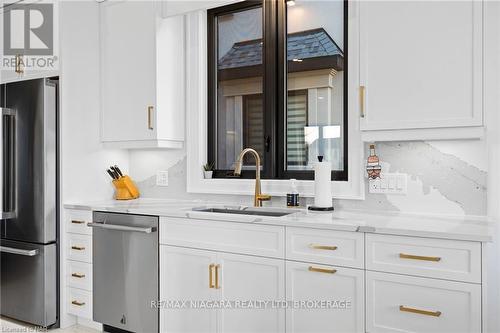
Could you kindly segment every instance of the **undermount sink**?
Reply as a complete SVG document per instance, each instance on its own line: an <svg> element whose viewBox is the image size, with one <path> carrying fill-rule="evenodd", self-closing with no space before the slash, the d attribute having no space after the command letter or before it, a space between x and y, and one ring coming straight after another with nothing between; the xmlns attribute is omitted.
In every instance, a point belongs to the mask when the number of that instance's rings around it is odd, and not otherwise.
<svg viewBox="0 0 500 333"><path fill-rule="evenodd" d="M201 208L193 209L193 211L202 212L216 213L233 214L246 215L257 216L280 217L289 215L295 212L291 211L269 210L261 209L240 209L228 208L212 207L210 208Z"/></svg>

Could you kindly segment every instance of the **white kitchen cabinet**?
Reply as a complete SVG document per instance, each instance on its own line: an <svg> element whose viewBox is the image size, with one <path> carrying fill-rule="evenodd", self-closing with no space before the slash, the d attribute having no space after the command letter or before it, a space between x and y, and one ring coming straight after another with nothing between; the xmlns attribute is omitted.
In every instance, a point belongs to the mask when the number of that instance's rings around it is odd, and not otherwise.
<svg viewBox="0 0 500 333"><path fill-rule="evenodd" d="M88 320L92 320L92 292L93 288L92 275L92 229L86 225L92 221L92 212L88 210L78 210L68 209L64 211L64 223L62 223L63 236L62 240L63 248L61 270L61 299L65 301L62 304L62 311L75 316L79 319Z"/></svg>
<svg viewBox="0 0 500 333"><path fill-rule="evenodd" d="M1 62L8 61L10 65L0 68L0 84L55 76L59 75L60 56L59 51L59 14L60 5L58 1L46 1L52 5L53 14L52 27L54 32L52 43L52 54L43 56L35 55L28 56L23 54L13 55L4 55L4 42L0 43L0 53L2 56ZM16 9L24 9L23 6L34 2L21 0L13 2L2 2L2 12L0 16L0 36L4 36L4 20L11 12L13 5L20 6ZM15 65L19 58L19 66Z"/></svg>
<svg viewBox="0 0 500 333"><path fill-rule="evenodd" d="M480 242L357 232L352 232L241 222L202 220L202 214L194 214L187 218L161 217L160 226L160 299L167 302L172 301L215 301L216 309L161 309L160 332L229 332L343 333L348 332L458 332L479 333L485 323L481 321L486 305L484 300L488 287L485 283L483 250ZM268 308L258 308L247 301L279 301ZM228 309L223 302L234 307Z"/></svg>
<svg viewBox="0 0 500 333"><path fill-rule="evenodd" d="M210 279L209 274L212 274L209 269L217 260L215 252L160 245L160 299L167 302L172 301L213 301L218 298L218 294L214 289L209 286ZM160 308L160 331L169 333L198 332L216 332L216 310L208 309L174 308Z"/></svg>
<svg viewBox="0 0 500 333"><path fill-rule="evenodd" d="M482 1L465 1L360 1L359 6L360 87L359 89L362 138L369 141L426 139L471 138L479 136L483 133L482 69L482 33L483 29L482 10Z"/></svg>
<svg viewBox="0 0 500 333"><path fill-rule="evenodd" d="M284 260L264 258L252 256L219 253L217 262L221 274L220 287L220 296L222 300L235 302L242 301L282 301L285 297L285 265ZM222 333L241 333L268 332L281 333L285 332L285 309L269 305L267 308L220 309L218 319L219 327L218 331Z"/></svg>
<svg viewBox="0 0 500 333"><path fill-rule="evenodd" d="M242 0L215 0L193 1L182 1L162 0L162 17L169 17L196 11L199 10L203 10L217 7L241 1Z"/></svg>
<svg viewBox="0 0 500 333"><path fill-rule="evenodd" d="M476 333L481 332L481 285L475 284L440 280L368 271L366 277L367 298L366 307L366 324L368 332L420 332L424 333L428 332L453 333L463 332Z"/></svg>
<svg viewBox="0 0 500 333"><path fill-rule="evenodd" d="M237 308L236 301L283 300L285 294L284 273L284 260L222 253L217 252L160 245L160 290L161 300L166 302L179 300L198 301L233 301L233 306ZM256 309L240 308L210 310L187 308L175 309L161 308L160 313L161 332L284 332L285 321L284 310L275 308Z"/></svg>
<svg viewBox="0 0 500 333"><path fill-rule="evenodd" d="M366 268L375 271L382 271L403 274L477 283L481 283L481 243L475 242L421 238L387 235L367 234L365 247L366 255Z"/></svg>
<svg viewBox="0 0 500 333"><path fill-rule="evenodd" d="M255 225L248 223L230 223L212 220L210 221L193 218L161 218L162 227L160 230L160 244L179 246L252 255L269 257L284 258L285 245L284 244L284 228L277 226ZM197 216L193 212L189 212L189 216Z"/></svg>
<svg viewBox="0 0 500 333"><path fill-rule="evenodd" d="M310 333L308 332L323 333L364 332L364 271L357 269L286 261L286 301L297 303L304 302L317 302L324 305L312 306L296 306L287 308L286 321L286 333Z"/></svg>
<svg viewBox="0 0 500 333"><path fill-rule="evenodd" d="M1 69L0 72L0 84L24 80L26 79L26 74L23 69L20 73L14 64L14 68L5 69ZM17 57L15 56L6 56L2 59L12 59L8 61L16 61ZM1 50L2 53L3 55L3 50ZM4 47L2 45L0 48Z"/></svg>
<svg viewBox="0 0 500 333"><path fill-rule="evenodd" d="M359 268L364 268L364 239L363 234L343 231L327 230L322 230L307 228L300 228L288 227L286 230L286 258L293 260L317 263L331 265L336 265Z"/></svg>
<svg viewBox="0 0 500 333"><path fill-rule="evenodd" d="M101 83L101 140L106 147L125 148L182 148L184 137L184 66L185 30L184 15L161 19L161 4L150 1L131 1L115 2L109 1L100 3Z"/></svg>

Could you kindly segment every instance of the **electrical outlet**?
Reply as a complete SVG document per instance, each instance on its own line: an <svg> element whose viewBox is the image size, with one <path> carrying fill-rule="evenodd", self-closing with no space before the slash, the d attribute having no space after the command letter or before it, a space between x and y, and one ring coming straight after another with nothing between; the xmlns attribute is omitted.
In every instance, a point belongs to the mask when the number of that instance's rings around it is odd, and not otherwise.
<svg viewBox="0 0 500 333"><path fill-rule="evenodd" d="M373 194L407 194L407 174L385 173L381 173L380 178L374 179L369 179L369 192Z"/></svg>
<svg viewBox="0 0 500 333"><path fill-rule="evenodd" d="M168 186L168 171L159 171L157 172L156 181L156 185L159 186Z"/></svg>

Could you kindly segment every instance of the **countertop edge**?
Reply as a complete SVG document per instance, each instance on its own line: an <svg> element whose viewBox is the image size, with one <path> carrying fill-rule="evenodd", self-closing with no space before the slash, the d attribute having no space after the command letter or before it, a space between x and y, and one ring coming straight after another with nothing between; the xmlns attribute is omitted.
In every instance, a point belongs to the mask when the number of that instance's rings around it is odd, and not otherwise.
<svg viewBox="0 0 500 333"><path fill-rule="evenodd" d="M328 223L328 216L331 220L331 215L325 215L325 222L313 221L307 221L307 217L298 217L291 219L264 218L250 224L263 225L269 225L304 228L341 231L394 235L416 237L421 237L445 239L465 241L490 242L494 240L494 234L493 230L497 226L486 218L482 219L472 218L468 222L446 218L434 217L425 215L421 216L415 215L413 218L417 219L430 219L449 223L451 221L459 226L465 226L469 223L469 228L477 228L477 233L473 233L459 232L452 230L446 230L442 231L436 230L415 229L414 226L404 227L404 225L400 226L381 226L371 225L366 221L361 218L351 218L339 217L336 224ZM131 207L124 204L121 208L119 203L110 201L101 203L89 204L68 203L63 205L64 209L75 210L95 211L93 210L123 213L149 215L153 215L164 217L187 218L186 214L189 208L184 208L172 207L160 209L156 207ZM196 207L203 203L198 201L186 202L181 202L186 205ZM390 218L412 218L406 215L399 216L392 214ZM350 214L367 214L363 212L345 211ZM161 203L161 200L157 200L150 203ZM319 214L313 217L318 219ZM234 221L238 223L244 223L240 221ZM217 219L206 219L215 221ZM172 200L168 203L172 204ZM345 219L345 223L341 222Z"/></svg>

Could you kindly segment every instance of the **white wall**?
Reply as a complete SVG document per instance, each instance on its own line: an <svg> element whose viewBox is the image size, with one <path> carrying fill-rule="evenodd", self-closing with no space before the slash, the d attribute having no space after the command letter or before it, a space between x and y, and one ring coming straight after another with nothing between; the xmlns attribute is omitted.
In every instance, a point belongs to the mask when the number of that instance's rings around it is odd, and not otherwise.
<svg viewBox="0 0 500 333"><path fill-rule="evenodd" d="M112 199L113 191L110 179L105 170L110 165L119 164L124 170L128 169L128 151L104 150L100 142L99 67L99 22L98 3L94 1L63 1L61 5L60 11L61 67L61 112L62 202L84 201L93 200Z"/></svg>

